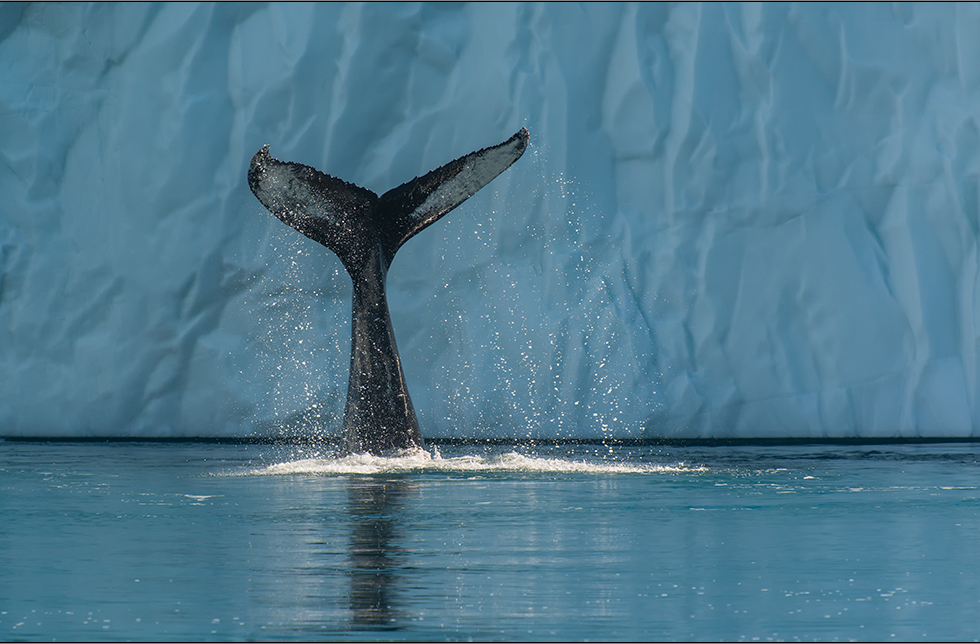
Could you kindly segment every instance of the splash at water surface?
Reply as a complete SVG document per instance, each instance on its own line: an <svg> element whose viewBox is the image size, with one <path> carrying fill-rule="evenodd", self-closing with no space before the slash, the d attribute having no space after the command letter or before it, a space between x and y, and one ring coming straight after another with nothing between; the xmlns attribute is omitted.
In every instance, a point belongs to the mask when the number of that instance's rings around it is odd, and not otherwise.
<svg viewBox="0 0 980 644"><path fill-rule="evenodd" d="M310 458L300 458L239 472L234 474L247 476L262 475L312 474L335 475L423 472L548 473L620 474L650 474L706 471L703 467L688 465L682 462L670 464L660 464L595 460L577 460L566 458L550 458L524 455L513 451L501 454L479 455L464 455L444 458L435 447L431 453L424 450L409 450L396 457L382 457L365 454L355 454L342 457L318 456Z"/></svg>

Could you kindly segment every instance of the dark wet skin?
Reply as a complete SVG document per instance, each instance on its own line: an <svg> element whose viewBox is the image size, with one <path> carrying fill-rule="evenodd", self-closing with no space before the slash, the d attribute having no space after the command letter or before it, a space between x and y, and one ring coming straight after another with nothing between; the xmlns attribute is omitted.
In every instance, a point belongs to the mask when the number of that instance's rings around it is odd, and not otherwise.
<svg viewBox="0 0 980 644"><path fill-rule="evenodd" d="M523 154L530 136L524 128L501 144L466 155L390 191L381 196L301 164L282 162L271 157L267 145L253 157L247 179L254 194L274 216L338 254L353 283L350 374L343 426L343 449L348 453L390 454L424 447L419 425L408 391L397 350L386 299L386 276L395 254L404 242L439 219L500 174Z"/></svg>

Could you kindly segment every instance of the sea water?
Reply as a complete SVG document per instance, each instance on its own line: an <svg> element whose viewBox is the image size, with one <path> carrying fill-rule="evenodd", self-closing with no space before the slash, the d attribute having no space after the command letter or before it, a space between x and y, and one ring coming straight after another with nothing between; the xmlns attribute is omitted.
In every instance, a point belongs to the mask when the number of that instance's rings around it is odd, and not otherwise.
<svg viewBox="0 0 980 644"><path fill-rule="evenodd" d="M758 447L556 446L430 446L429 452L396 459L336 458L327 451L292 446L179 443L36 443L0 441L0 640L474 639L479 640L968 640L980 638L980 480L978 444Z"/></svg>

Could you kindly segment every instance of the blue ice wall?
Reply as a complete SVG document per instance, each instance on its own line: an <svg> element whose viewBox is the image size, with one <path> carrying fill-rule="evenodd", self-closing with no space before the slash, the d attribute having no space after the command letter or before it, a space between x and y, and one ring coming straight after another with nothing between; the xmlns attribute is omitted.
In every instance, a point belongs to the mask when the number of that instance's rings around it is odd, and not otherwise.
<svg viewBox="0 0 980 644"><path fill-rule="evenodd" d="M0 435L242 436L256 433L337 431L347 387L350 281L333 255L269 216L246 187L248 159L264 143L281 159L302 162L380 192L528 126L533 148L482 192L402 249L388 278L391 312L410 389L427 437L728 437L963 436L980 434L979 392L980 11L976 5L699 5L541 4L200 5L0 4Z"/></svg>

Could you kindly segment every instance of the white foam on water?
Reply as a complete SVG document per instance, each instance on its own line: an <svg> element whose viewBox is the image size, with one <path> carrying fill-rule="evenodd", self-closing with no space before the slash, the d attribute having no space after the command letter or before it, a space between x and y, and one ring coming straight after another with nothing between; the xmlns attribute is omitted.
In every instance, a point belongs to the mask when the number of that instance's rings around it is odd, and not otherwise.
<svg viewBox="0 0 980 644"><path fill-rule="evenodd" d="M355 454L337 458L321 457L299 459L248 470L238 474L243 476L257 475L321 474L330 475L367 474L413 472L489 472L617 474L625 473L636 474L671 473L705 471L703 467L686 465L682 462L671 464L634 463L610 461L591 461L529 456L514 452L492 455L469 455L443 458L436 448L432 453L421 450L408 451L395 457L381 457L368 454Z"/></svg>

